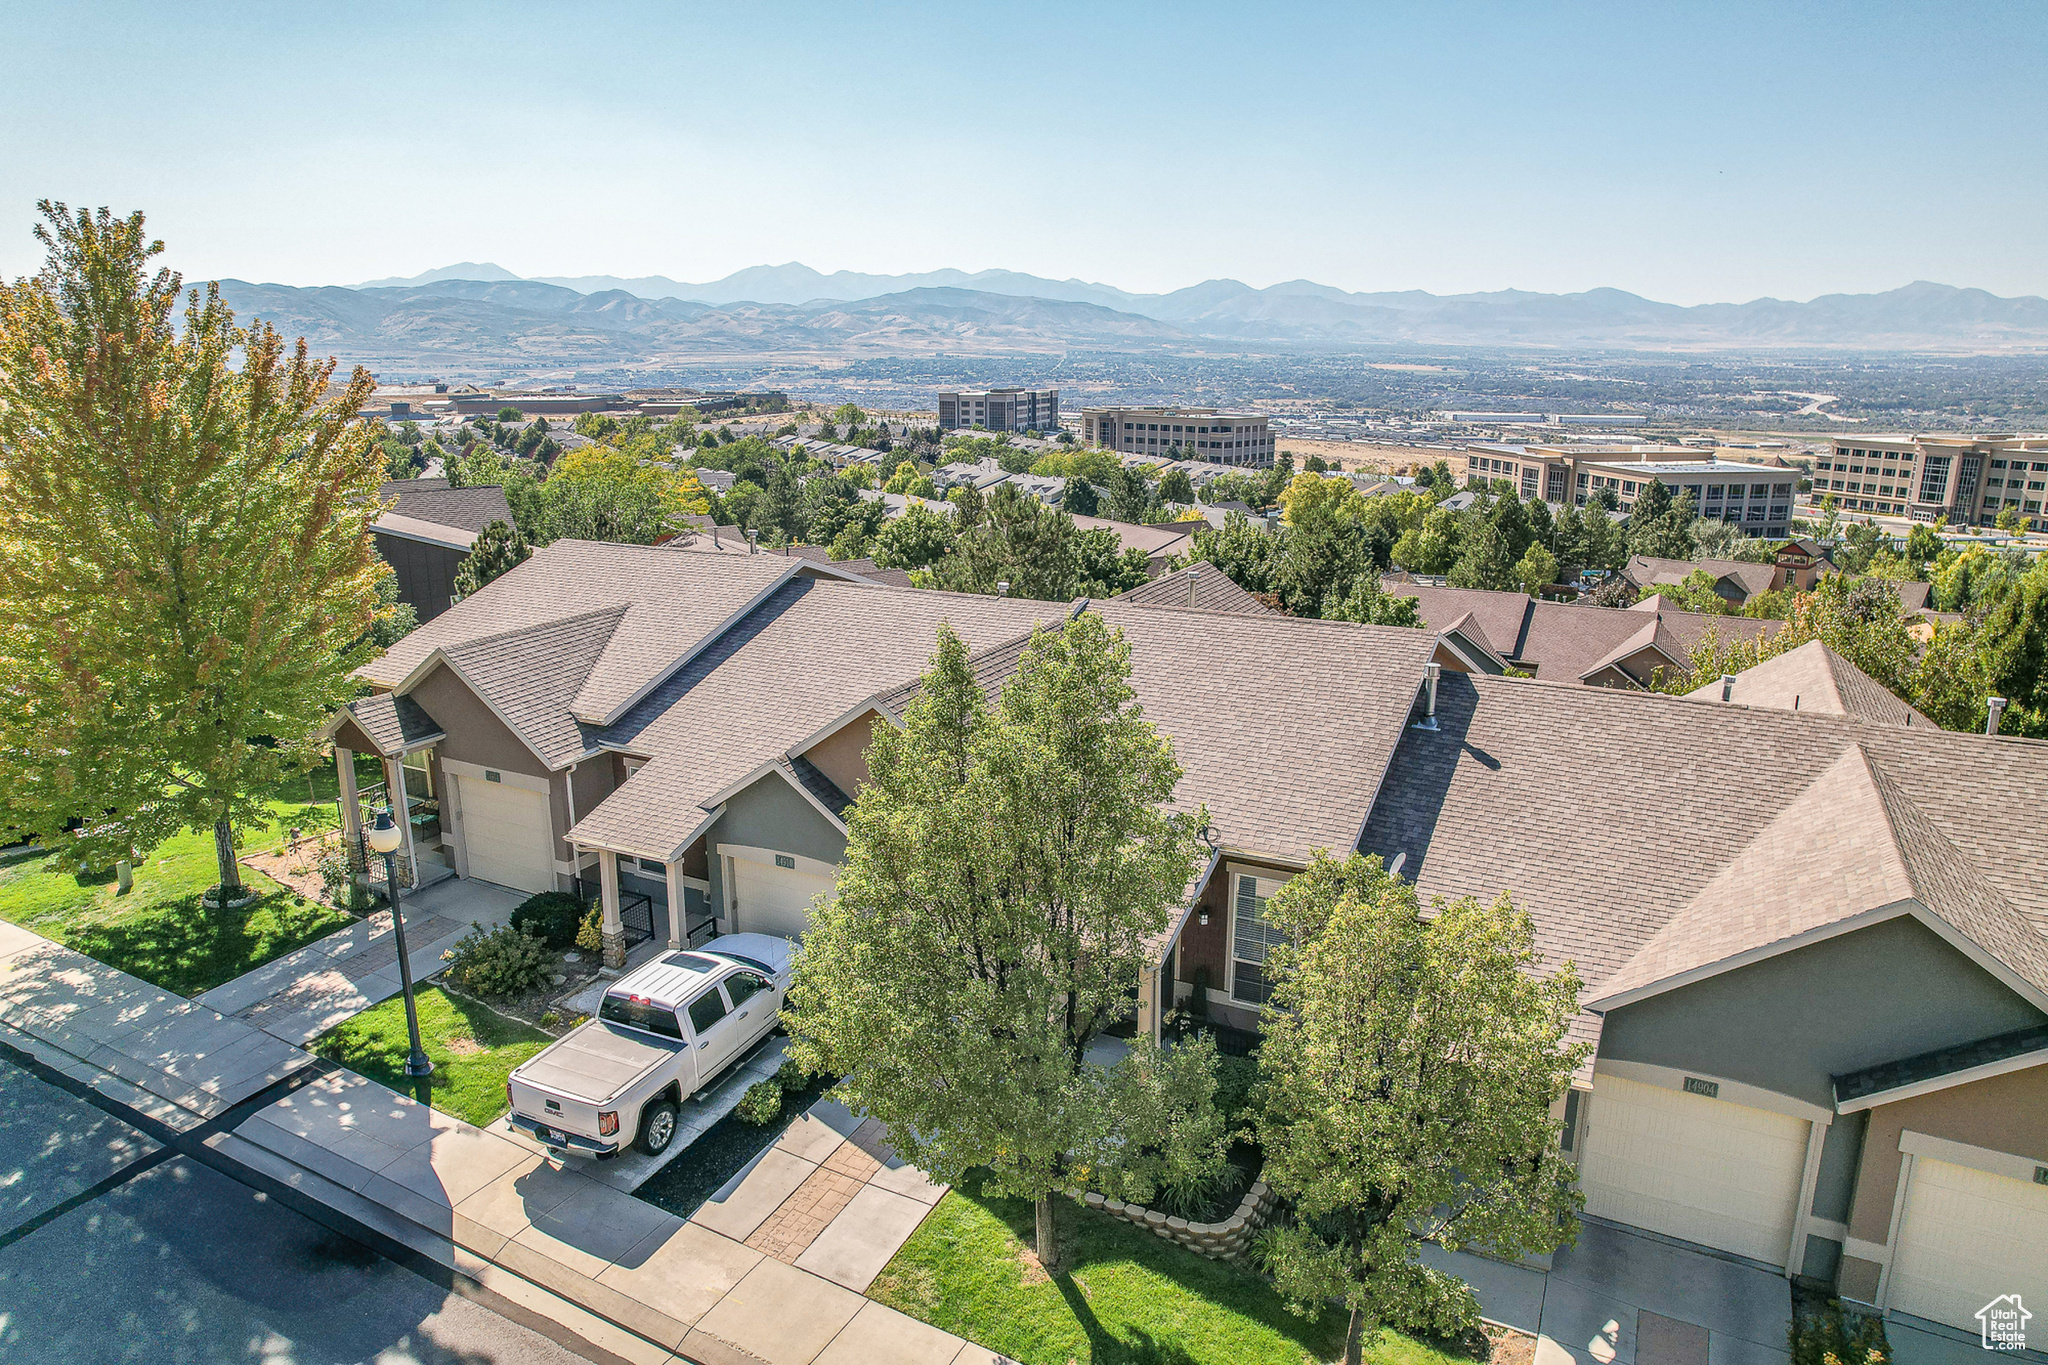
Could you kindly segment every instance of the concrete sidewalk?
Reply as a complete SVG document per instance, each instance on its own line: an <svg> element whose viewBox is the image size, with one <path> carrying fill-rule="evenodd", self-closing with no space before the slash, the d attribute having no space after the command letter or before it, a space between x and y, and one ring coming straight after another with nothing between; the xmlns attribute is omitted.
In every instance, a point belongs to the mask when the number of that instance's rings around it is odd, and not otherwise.
<svg viewBox="0 0 2048 1365"><path fill-rule="evenodd" d="M370 1006L400 992L395 935L388 910L381 911L196 997L195 1003L241 1019L290 1044L301 1046ZM442 953L457 944L475 922L488 928L506 922L522 898L518 893L477 881L447 880L403 898L410 965L416 982L443 969Z"/></svg>
<svg viewBox="0 0 2048 1365"><path fill-rule="evenodd" d="M504 1132L479 1130L351 1073L337 1073L310 1084L245 1121L232 1136L237 1145L271 1158L270 1172L312 1196L361 1216L363 1206L437 1248L448 1265L490 1262L564 1298L681 1361L715 1365L881 1365L996 1365L996 1355L868 1300L831 1277L782 1260L702 1221L679 1219L597 1178L588 1162L551 1160ZM861 1273L859 1249L833 1248L815 1234L803 1252L848 1279ZM845 1134L820 1121L791 1140L802 1151L846 1145ZM748 1237L794 1192L794 1185L755 1219ZM821 1170L829 1151L799 1157L808 1172Z"/></svg>
<svg viewBox="0 0 2048 1365"><path fill-rule="evenodd" d="M197 1127L271 1084L315 1063L312 1057L245 1022L163 990L15 925L0 922L0 1037L57 1070L183 1133Z"/></svg>

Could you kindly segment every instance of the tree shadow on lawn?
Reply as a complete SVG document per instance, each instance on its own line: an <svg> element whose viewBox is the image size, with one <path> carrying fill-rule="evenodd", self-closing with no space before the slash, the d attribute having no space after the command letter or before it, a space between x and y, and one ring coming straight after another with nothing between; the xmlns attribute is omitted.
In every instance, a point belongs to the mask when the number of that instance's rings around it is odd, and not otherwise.
<svg viewBox="0 0 2048 1365"><path fill-rule="evenodd" d="M1233 1314L1286 1338L1313 1359L1331 1359L1343 1349L1344 1319L1329 1311L1313 1321L1292 1313L1270 1283L1247 1268L1228 1261L1212 1261L1137 1226L1061 1198L1057 1214L1065 1267L1052 1279L1089 1341L1094 1365L1200 1365L1201 1359L1176 1342L1162 1340L1135 1323L1102 1324L1083 1285L1092 1270L1128 1268L1169 1281L1189 1297L1206 1301L1220 1313ZM996 1216L1027 1250L1035 1243L1035 1210L1025 1201L984 1195L978 1174L954 1189Z"/></svg>
<svg viewBox="0 0 2048 1365"><path fill-rule="evenodd" d="M164 901L140 913L78 925L61 934L66 946L174 993L190 998L346 925L350 918L335 910L279 891L260 897L244 907L225 909L204 904L200 892Z"/></svg>

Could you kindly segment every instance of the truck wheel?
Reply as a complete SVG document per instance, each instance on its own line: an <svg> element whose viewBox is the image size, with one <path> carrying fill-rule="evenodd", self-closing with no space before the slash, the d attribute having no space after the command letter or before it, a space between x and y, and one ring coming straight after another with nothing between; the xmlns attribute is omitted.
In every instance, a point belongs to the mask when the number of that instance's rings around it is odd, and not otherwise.
<svg viewBox="0 0 2048 1365"><path fill-rule="evenodd" d="M671 1144L676 1133L677 1105L663 1100L647 1107L642 1113L635 1147L646 1155L659 1155Z"/></svg>

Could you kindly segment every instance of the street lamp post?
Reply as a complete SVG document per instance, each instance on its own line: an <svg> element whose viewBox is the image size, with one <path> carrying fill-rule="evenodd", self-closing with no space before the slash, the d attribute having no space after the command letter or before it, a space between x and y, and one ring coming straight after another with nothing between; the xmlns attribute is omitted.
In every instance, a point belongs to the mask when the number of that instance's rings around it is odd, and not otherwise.
<svg viewBox="0 0 2048 1365"><path fill-rule="evenodd" d="M395 854L402 840L402 831L394 822L390 808L379 811L372 827L365 831L365 838L370 848L383 855L387 876L387 893L392 913L410 1043L410 1055L403 1072L410 1077L425 1077L432 1073L434 1067L422 1048L395 868Z"/></svg>

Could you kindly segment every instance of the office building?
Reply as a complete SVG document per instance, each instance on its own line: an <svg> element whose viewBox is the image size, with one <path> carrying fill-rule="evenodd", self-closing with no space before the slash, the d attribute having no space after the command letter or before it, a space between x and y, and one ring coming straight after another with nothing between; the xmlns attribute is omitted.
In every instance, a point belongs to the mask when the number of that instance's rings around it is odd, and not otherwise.
<svg viewBox="0 0 2048 1365"><path fill-rule="evenodd" d="M1524 500L1539 498L1555 504L1583 504L1604 488L1614 493L1619 510L1627 511L1649 482L1662 482L1674 497L1689 493L1702 517L1737 523L1747 534L1775 539L1788 537L1799 470L1788 465L1767 465L1699 458L1688 448L1646 445L1593 447L1475 444L1465 448L1466 476L1511 480Z"/></svg>
<svg viewBox="0 0 2048 1365"><path fill-rule="evenodd" d="M1250 412L1205 408L1131 407L1084 408L1081 439L1085 445L1123 452L1174 458L1176 449L1185 452L1179 457L1229 465L1270 466L1274 461L1274 447L1266 416Z"/></svg>
<svg viewBox="0 0 2048 1365"><path fill-rule="evenodd" d="M2042 505L2048 494L2048 435L1944 435L1888 434L1835 437L1828 452L1816 461L1812 487L1815 500L1833 492L1844 513L1902 515L1929 522L1943 516L1957 525L1990 525L2008 508L2023 518L2031 529L2048 529Z"/></svg>
<svg viewBox="0 0 2048 1365"><path fill-rule="evenodd" d="M981 428L989 431L1022 432L1029 431L1052 432L1058 429L1058 389L1032 390L1010 387L979 391L947 391L938 395L939 425L941 429Z"/></svg>

